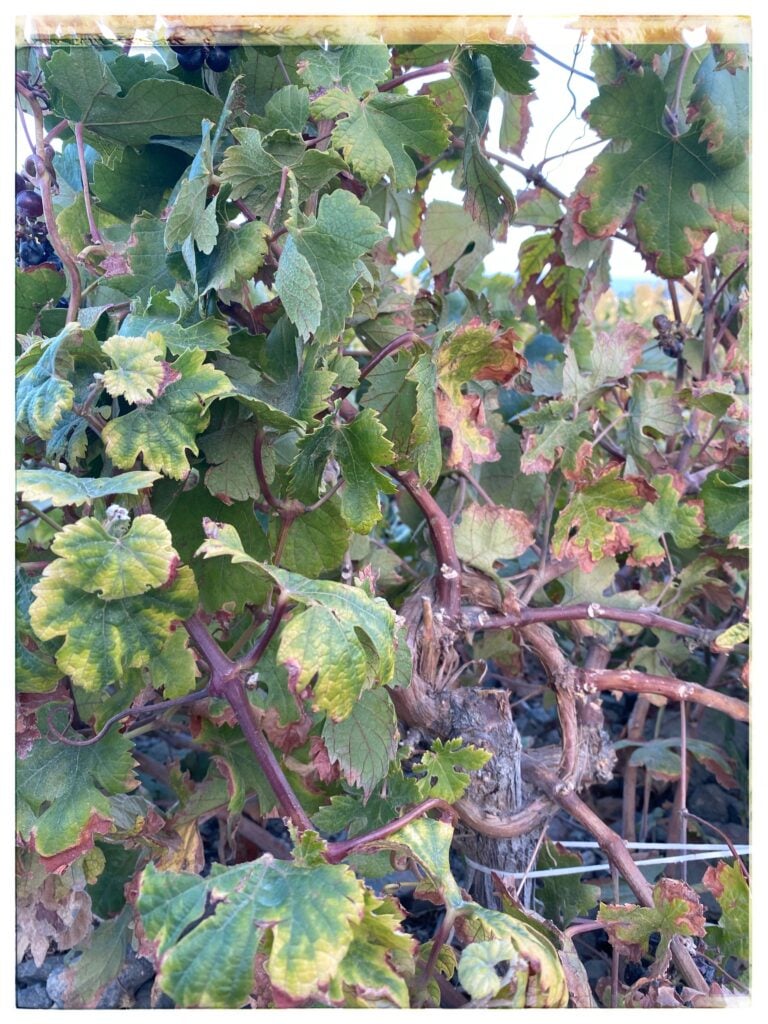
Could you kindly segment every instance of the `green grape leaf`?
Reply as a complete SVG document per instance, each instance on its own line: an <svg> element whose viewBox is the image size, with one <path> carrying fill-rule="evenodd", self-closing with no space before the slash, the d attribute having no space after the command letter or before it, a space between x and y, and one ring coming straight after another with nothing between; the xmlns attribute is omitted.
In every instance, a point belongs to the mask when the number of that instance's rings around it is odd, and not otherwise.
<svg viewBox="0 0 768 1024"><path fill-rule="evenodd" d="M693 548L703 531L703 512L700 504L684 502L672 475L654 476L649 482L659 495L654 502L647 502L629 524L629 534L632 547L632 562L638 564L658 565L665 559L666 554L660 540L663 535L670 535L679 548Z"/></svg>
<svg viewBox="0 0 768 1024"><path fill-rule="evenodd" d="M375 466L392 464L395 456L394 448L384 435L384 428L373 409L366 409L349 424L340 425L330 418L319 429L299 440L298 444L299 452L291 467L291 474L295 492L303 500L313 502L317 496L324 471L329 459L333 458L338 462L344 482L341 492L341 514L348 525L358 533L368 533L380 518L379 492L394 493L395 485Z"/></svg>
<svg viewBox="0 0 768 1024"><path fill-rule="evenodd" d="M749 481L741 478L729 470L715 470L708 476L702 487L701 494L707 531L717 537L727 539L729 547L748 548L750 535L749 518Z"/></svg>
<svg viewBox="0 0 768 1024"><path fill-rule="evenodd" d="M395 655L394 644L395 614L383 599L370 597L361 589L326 580L313 580L255 560L245 552L237 531L230 526L206 520L204 524L207 539L198 552L206 558L227 556L236 564L241 564L254 574L279 586L285 596L308 608L319 607L331 612L338 621L342 622L352 630L363 633L368 639L365 650L380 686L392 681L395 669ZM367 688L361 684L360 689Z"/></svg>
<svg viewBox="0 0 768 1024"><path fill-rule="evenodd" d="M382 43L376 42L370 44L346 46L332 49L314 49L303 52L298 59L298 69L304 83L312 91L339 86L348 89L357 97L376 88L379 83L391 77L388 47Z"/></svg>
<svg viewBox="0 0 768 1024"><path fill-rule="evenodd" d="M30 609L30 619L36 635L44 641L62 636L66 638L55 656L63 674L70 675L76 684L88 690L96 690L121 681L131 668L144 667L168 640L172 621L187 618L197 606L197 591L191 570L185 567L179 569L172 583L167 587L137 596L106 601L70 583L66 559L58 559L47 567L40 582L33 588L35 600Z"/></svg>
<svg viewBox="0 0 768 1024"><path fill-rule="evenodd" d="M407 983L394 967L402 957L407 963L414 958L416 947L415 939L400 929L404 914L393 901L379 898L366 888L364 894L364 914L362 920L355 926L352 940L336 976L332 979L329 991L331 1001L339 1005L349 1006L344 994L351 991L368 1006L379 1007L383 998L398 1008L407 1008L410 1004Z"/></svg>
<svg viewBox="0 0 768 1024"><path fill-rule="evenodd" d="M516 204L514 192L482 151L476 137L471 137L465 144L463 162L457 185L465 189L464 207L475 220L491 235L495 235L506 221L513 218L516 210Z"/></svg>
<svg viewBox="0 0 768 1024"><path fill-rule="evenodd" d="M276 812L277 802L271 787L263 771L254 757L252 749L239 729L224 725L217 727L210 722L203 722L197 739L203 747L211 751L218 770L226 781L228 797L228 810L234 814L239 814L249 796L255 795L258 800L260 813L266 818Z"/></svg>
<svg viewBox="0 0 768 1024"><path fill-rule="evenodd" d="M292 84L284 87L273 94L265 105L263 117L253 117L252 122L266 133L279 129L283 129L295 134L301 134L305 128L309 115L309 90Z"/></svg>
<svg viewBox="0 0 768 1024"><path fill-rule="evenodd" d="M63 560L56 575L69 584L108 601L140 595L153 588L160 587L171 581L179 560L173 547L171 535L163 521L154 515L143 515L135 518L125 532L111 531L95 519L86 517L73 524L66 525L56 536L51 546L53 552Z"/></svg>
<svg viewBox="0 0 768 1024"><path fill-rule="evenodd" d="M275 287L281 297L285 311L302 338L307 338L319 327L322 317L323 306L317 281L309 261L301 254L296 246L289 240L282 251L275 280Z"/></svg>
<svg viewBox="0 0 768 1024"><path fill-rule="evenodd" d="M454 532L457 555L463 561L493 576L496 561L519 558L534 542L534 527L523 512L505 507L471 503L462 509L461 518Z"/></svg>
<svg viewBox="0 0 768 1024"><path fill-rule="evenodd" d="M463 207L450 202L435 200L428 206L423 225L421 239L426 256L430 263L433 275L441 274L456 263L453 280L457 283L466 279L492 249L492 242L488 232L471 217Z"/></svg>
<svg viewBox="0 0 768 1024"><path fill-rule="evenodd" d="M720 919L716 927L707 927L707 942L713 941L722 957L734 956L748 964L750 957L750 887L738 863L728 864L720 860L717 865L708 867L703 878L703 884L716 899L721 909Z"/></svg>
<svg viewBox="0 0 768 1024"><path fill-rule="evenodd" d="M307 217L301 225L292 218L288 220L289 238L284 247L280 262L285 258L292 261L294 248L308 264L305 287L312 293L313 286L319 292L322 307L319 317L311 332L320 345L333 341L343 328L347 317L353 310L352 288L366 270L360 258L387 235L373 212L362 205L356 197L343 189L320 198L317 217ZM296 278L294 273L281 276L279 266L276 288L292 321L294 316L301 318L297 312L301 297L295 293ZM300 334L306 338L309 332L305 322Z"/></svg>
<svg viewBox="0 0 768 1024"><path fill-rule="evenodd" d="M74 401L74 384L68 379L74 368L73 350L84 341L85 334L92 337L91 332L83 332L78 323L70 323L58 335L36 348L39 355L36 362L28 368L28 358L33 354L28 351L19 359L19 371L24 371L17 385L16 402L16 418L20 429L36 434L43 439L49 439L65 413L71 409Z"/></svg>
<svg viewBox="0 0 768 1024"><path fill-rule="evenodd" d="M575 917L586 916L598 903L601 893L599 886L582 883L578 874L564 874L544 878L537 894L542 903L542 912L545 917L554 921L559 928L563 929L570 925ZM537 861L537 870L546 870L564 867L576 867L584 863L581 855L575 851L569 851L558 843L547 840L540 851Z"/></svg>
<svg viewBox="0 0 768 1024"><path fill-rule="evenodd" d="M361 787L366 801L374 788L386 775L397 750L398 740L397 717L391 699L386 691L382 688L363 692L344 721L336 722L328 716L323 727L322 737L332 762L337 761L345 778L352 784Z"/></svg>
<svg viewBox="0 0 768 1024"><path fill-rule="evenodd" d="M17 797L23 809L22 819L28 824L22 830L22 838L33 845L49 871L57 871L70 864L93 846L95 835L112 831L114 819L109 795L128 792L138 785L131 753L131 742L115 729L110 732L96 745L76 748L44 739L49 723L64 728L55 712L57 705L47 705L39 712L38 721L42 738L35 743L27 757L17 763L16 783Z"/></svg>
<svg viewBox="0 0 768 1024"><path fill-rule="evenodd" d="M254 127L232 129L237 144L226 149L219 171L221 179L230 186L232 199L244 199L251 211L267 220L273 209L285 168L289 165L297 186L299 201L306 199L311 192L319 190L341 171L346 170L347 165L337 153L312 150L305 151L298 134L289 137L298 143L299 159L294 155L284 163L279 159L279 154L267 150L270 140Z"/></svg>
<svg viewBox="0 0 768 1024"><path fill-rule="evenodd" d="M124 96L98 95L90 107L83 124L88 130L121 146L143 146L154 136L194 136L199 134L201 122L204 118L216 122L222 108L222 102L204 90L175 80L144 79L135 83Z"/></svg>
<svg viewBox="0 0 768 1024"><path fill-rule="evenodd" d="M253 420L239 420L211 433L207 433L200 438L200 447L210 467L205 475L205 485L209 492L226 504L259 497L260 491L253 460L253 448L257 425Z"/></svg>
<svg viewBox="0 0 768 1024"><path fill-rule="evenodd" d="M572 200L576 243L585 238L606 238L629 219L634 225L642 254L651 269L664 278L682 277L697 265L704 240L717 227L716 217L746 223L744 163L725 173L717 164L694 128L677 137L665 126L666 89L657 74L629 74L614 84L601 85L599 95L589 106L587 114L591 128L614 144L592 161ZM701 203L692 197L695 186L701 191ZM627 142L627 147L618 148L616 142Z"/></svg>
<svg viewBox="0 0 768 1024"><path fill-rule="evenodd" d="M150 404L174 378L165 360L166 345L162 334L151 332L145 337L112 336L101 346L116 368L105 371L103 377L105 389L114 397L123 396L127 402L136 405Z"/></svg>
<svg viewBox="0 0 768 1024"><path fill-rule="evenodd" d="M676 434L682 427L682 414L672 382L649 379L637 375L633 378L631 397L628 407L629 416L627 422L626 449L629 457L627 461L627 472L637 472L636 466L645 472L652 466L650 458L657 450L657 439Z"/></svg>
<svg viewBox="0 0 768 1024"><path fill-rule="evenodd" d="M76 46L68 50L55 50L47 64L45 72L46 83L55 90L55 108L71 122L87 122L94 105L99 97L115 97L121 92L121 86L96 48L85 46Z"/></svg>
<svg viewBox="0 0 768 1024"><path fill-rule="evenodd" d="M212 214L208 212L207 205L208 190L213 170L213 156L211 150L211 121L202 120L202 141L189 169L185 172L166 222L164 238L166 250L182 244L190 236L201 253L211 254L219 231L215 215L216 201L211 201Z"/></svg>
<svg viewBox="0 0 768 1024"><path fill-rule="evenodd" d="M419 778L418 787L421 798L438 797L452 803L462 797L470 783L469 772L480 770L491 758L493 754L469 744L465 745L460 736L443 742L439 739L434 740L430 750L422 754L420 764L414 765L414 774Z"/></svg>
<svg viewBox="0 0 768 1024"><path fill-rule="evenodd" d="M647 952L650 936L655 932L659 933L656 957L663 960L668 954L669 943L675 935L704 937L705 931L705 921L702 907L698 895L684 882L666 877L659 880L653 888L653 907L643 907L630 904L620 905L599 904L597 919L605 928L612 944L619 952L634 960L640 959L641 954Z"/></svg>
<svg viewBox="0 0 768 1024"><path fill-rule="evenodd" d="M413 419L413 427L411 436L412 452L415 459L418 473L423 482L428 485L437 480L442 467L442 448L440 438L436 398L438 377L436 367L428 354L419 356L407 375L407 379L416 385L416 407Z"/></svg>
<svg viewBox="0 0 768 1024"><path fill-rule="evenodd" d="M700 129L699 140L707 144L707 151L715 167L731 168L748 158L750 135L750 76L747 68L724 69L717 66L714 53L710 52L704 59L697 70L694 81L695 85L688 107L688 121Z"/></svg>
<svg viewBox="0 0 768 1024"><path fill-rule="evenodd" d="M339 568L350 541L350 531L341 514L339 501L334 497L315 510L299 517L293 523L285 538L280 564L289 571L303 573L310 577L316 577ZM281 527L273 517L269 529L270 542L274 551Z"/></svg>
<svg viewBox="0 0 768 1024"><path fill-rule="evenodd" d="M125 147L109 164L102 159L94 164L91 190L100 211L105 211L128 223L137 211L144 211L156 217L161 214L166 196L184 171L187 161L181 152L157 145L149 145L138 151Z"/></svg>
<svg viewBox="0 0 768 1024"><path fill-rule="evenodd" d="M334 371L316 367L308 354L301 370L297 364L274 367L268 363L263 374L240 356L222 356L217 359L216 366L226 374L234 389L233 396L239 403L252 411L257 422L281 432L296 430L301 431L314 420L315 415L327 408L329 394L335 379Z"/></svg>
<svg viewBox="0 0 768 1024"><path fill-rule="evenodd" d="M443 151L449 142L448 121L429 96L413 96L390 93L374 94L360 102L350 93L333 88L312 102L314 117L332 119L344 115L333 128L332 141L358 176L371 187L386 175L396 190L412 188L416 182L416 166L406 150L426 156L434 156Z"/></svg>
<svg viewBox="0 0 768 1024"><path fill-rule="evenodd" d="M418 819L408 824L386 839L376 844L386 849L393 849L404 853L418 863L424 870L431 885L439 891L446 906L454 910L462 908L464 900L450 868L449 853L454 830L449 823L426 817Z"/></svg>
<svg viewBox="0 0 768 1024"><path fill-rule="evenodd" d="M211 365L204 365L205 353L197 349L191 349L181 354L170 367L175 379L151 405L139 407L107 423L102 433L106 453L119 468L131 468L140 455L148 467L178 480L188 473L187 448L197 455L196 435L205 429L208 421L207 406L215 399L231 392L231 385L225 375Z"/></svg>
<svg viewBox="0 0 768 1024"><path fill-rule="evenodd" d="M131 227L131 234L125 246L121 246L118 252L103 261L104 283L133 298L148 299L153 290L160 291L173 289L176 283L167 266L165 248L163 239L165 226L163 221L147 214L142 214L134 218Z"/></svg>
<svg viewBox="0 0 768 1024"><path fill-rule="evenodd" d="M527 95L533 92L532 80L539 76L536 68L531 62L524 59L526 46L519 44L472 44L473 52L482 54L487 57L490 62L495 79L504 90L515 95Z"/></svg>
<svg viewBox="0 0 768 1024"><path fill-rule="evenodd" d="M149 661L149 668L155 689L162 688L166 699L173 699L184 696L195 689L198 672L194 653L188 645L188 636L185 630L177 628L172 633L158 654Z"/></svg>
<svg viewBox="0 0 768 1024"><path fill-rule="evenodd" d="M266 579L257 579L244 565L232 565L222 560L211 560L195 557L195 553L204 537L203 522L206 516L215 516L237 530L245 550L253 559L266 559L269 555L269 546L263 530L253 513L252 502L238 501L228 505L199 487L189 491L175 485L173 497L168 501L166 496L170 488L169 483L158 485L161 494L155 493L154 508L165 518L174 539L174 544L183 562L191 566L198 586L200 601L205 611L212 614L221 611L241 611L246 603L260 604L266 599L269 585Z"/></svg>
<svg viewBox="0 0 768 1024"><path fill-rule="evenodd" d="M18 470L16 474L16 490L21 493L23 500L35 502L48 502L56 507L71 505L80 506L112 495L137 494L144 489L149 489L156 480L160 478L160 474L144 471L132 471L111 477L93 478L76 476L72 473L44 467L33 470Z"/></svg>
<svg viewBox="0 0 768 1024"><path fill-rule="evenodd" d="M216 867L210 877L158 872L151 863L143 872L137 904L148 940L156 945L160 969L158 984L179 1006L243 1007L254 985L254 960L267 932L271 938L265 969L273 986L296 1002L318 994L335 975L352 942L355 925L364 917L364 888L347 866L323 864L308 866L266 857L230 868ZM209 900L216 907L213 914L204 918L203 911Z"/></svg>
<svg viewBox="0 0 768 1024"><path fill-rule="evenodd" d="M490 999L499 995L502 989L505 989L519 971L522 975L521 980L524 985L527 978L527 964L523 961L518 961L517 951L512 942L506 939L495 939L487 941L473 942L462 951L458 967L458 978L461 985L474 1000Z"/></svg>
<svg viewBox="0 0 768 1024"><path fill-rule="evenodd" d="M573 417L573 403L565 400L548 402L539 409L524 414L520 419L525 431L520 468L524 474L548 473L554 469L556 464L568 480L577 480L581 477L592 452L592 440L594 436L592 429L594 414L589 412L580 412Z"/></svg>
<svg viewBox="0 0 768 1024"><path fill-rule="evenodd" d="M222 225L218 235L218 242L209 256L201 256L198 260L198 275L200 292L203 296L211 290L236 289L255 275L262 267L268 246L269 226L261 222L253 221L238 226Z"/></svg>
<svg viewBox="0 0 768 1024"><path fill-rule="evenodd" d="M47 267L39 267L23 270L17 267L15 273L15 329L17 333L23 333L31 329L41 310L49 303L54 303L63 295L66 288L66 280L64 275Z"/></svg>
<svg viewBox="0 0 768 1024"><path fill-rule="evenodd" d="M59 1001L69 1010L95 1009L107 987L116 980L125 966L129 954L131 938L132 908L125 906L115 918L102 921L94 932L90 943L73 964L66 965L59 975Z"/></svg>
<svg viewBox="0 0 768 1024"><path fill-rule="evenodd" d="M635 511L639 503L636 485L629 481L618 479L618 468L607 469L598 479L575 491L567 505L561 510L553 532L552 543L553 552L558 559L575 557L582 571L590 573L603 557L628 550L630 543L627 527L615 518L624 513Z"/></svg>

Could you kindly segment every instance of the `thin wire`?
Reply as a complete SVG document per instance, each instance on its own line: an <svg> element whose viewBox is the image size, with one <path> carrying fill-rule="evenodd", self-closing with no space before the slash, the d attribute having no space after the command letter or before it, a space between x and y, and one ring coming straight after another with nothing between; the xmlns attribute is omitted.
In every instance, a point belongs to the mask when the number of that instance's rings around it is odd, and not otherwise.
<svg viewBox="0 0 768 1024"><path fill-rule="evenodd" d="M541 870L526 872L508 872L486 867L466 857L467 863L476 870L488 874L496 874L502 877L517 879L522 877L533 878L542 878L599 872L603 871L610 872L612 867L609 863L603 863L592 865L581 865L570 867ZM641 868L685 861L704 860L716 858L733 858L733 853L727 847L722 849L712 848L704 852L672 857L651 858L634 862ZM749 855L751 851L751 846L735 847L738 854Z"/></svg>
<svg viewBox="0 0 768 1024"><path fill-rule="evenodd" d="M682 843L644 842L638 841L625 841L624 845L629 849L644 850L712 850L712 851L729 849L728 844L696 843L690 842ZM560 846L573 849L600 849L600 844L594 841L558 841Z"/></svg>

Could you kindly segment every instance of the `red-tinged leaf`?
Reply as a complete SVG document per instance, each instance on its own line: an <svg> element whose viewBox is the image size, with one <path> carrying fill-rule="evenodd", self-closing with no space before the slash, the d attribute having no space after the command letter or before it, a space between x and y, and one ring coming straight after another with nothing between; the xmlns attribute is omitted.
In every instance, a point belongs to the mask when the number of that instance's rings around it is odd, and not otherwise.
<svg viewBox="0 0 768 1024"><path fill-rule="evenodd" d="M709 771L714 775L720 785L725 788L736 789L739 784L735 776L736 768L735 761L726 755L722 749L716 745L707 741L696 739L687 739L687 750Z"/></svg>
<svg viewBox="0 0 768 1024"><path fill-rule="evenodd" d="M139 783L134 775L130 741L114 729L97 744L79 749L43 738L37 742L25 760L19 762L17 772L17 791L19 799L19 830L23 840L35 848L49 871L59 872L93 846L94 836L108 832L114 827L114 815L109 796L132 791ZM44 737L49 733L49 723L59 721L49 705L40 710L38 724Z"/></svg>
<svg viewBox="0 0 768 1024"><path fill-rule="evenodd" d="M446 464L449 468L458 468L469 471L474 464L497 461L499 457L494 431L486 425L486 416L482 396L475 394L460 395L458 401L454 401L442 391L438 391L438 421L440 426L448 429L451 433L450 448L445 460Z"/></svg>
<svg viewBox="0 0 768 1024"><path fill-rule="evenodd" d="M653 906L649 908L631 904L615 905L600 904L597 920L605 926L612 944L622 954L637 961L648 950L650 935L655 932L660 933L656 956L659 965L666 961L670 941L676 935L704 937L706 926L702 906L697 895L684 881L664 877L657 882L653 890Z"/></svg>
<svg viewBox="0 0 768 1024"><path fill-rule="evenodd" d="M717 166L694 129L677 136L665 123L666 90L656 73L624 75L617 83L601 86L599 96L591 102L587 113L591 126L604 138L626 142L626 147L610 146L599 155L589 167L570 206L574 214L575 227L582 227L581 238L608 238L623 224L632 224L648 267L661 276L672 278L684 276L701 261L704 243L717 224L713 211L737 224L747 221L747 186L743 163L726 172ZM694 198L694 186L698 186L700 202ZM580 235L574 230L574 241L578 244Z"/></svg>
<svg viewBox="0 0 768 1024"><path fill-rule="evenodd" d="M501 560L519 558L534 542L534 528L527 516L520 511L499 506L472 504L464 508L455 532L456 552L465 563L492 574L495 563Z"/></svg>
<svg viewBox="0 0 768 1024"><path fill-rule="evenodd" d="M673 476L665 474L651 478L651 485L658 494L653 501L646 503L630 524L629 531L633 549L630 564L658 565L667 557L661 538L671 536L678 548L690 548L696 544L704 529L704 514L702 502L683 501L684 484L679 489Z"/></svg>
<svg viewBox="0 0 768 1024"><path fill-rule="evenodd" d="M617 521L618 517L637 508L639 502L638 490L633 482L618 479L619 469L609 469L594 482L576 491L567 505L560 513L553 534L553 552L558 559L575 558L583 571L588 572L606 555L614 555L629 549L630 545L629 533L626 525Z"/></svg>
<svg viewBox="0 0 768 1024"><path fill-rule="evenodd" d="M596 410L582 411L574 415L572 401L549 401L539 409L525 414L520 420L524 428L523 452L520 462L520 470L526 474L549 473L557 466L568 480L581 480L592 452L593 424L598 416Z"/></svg>

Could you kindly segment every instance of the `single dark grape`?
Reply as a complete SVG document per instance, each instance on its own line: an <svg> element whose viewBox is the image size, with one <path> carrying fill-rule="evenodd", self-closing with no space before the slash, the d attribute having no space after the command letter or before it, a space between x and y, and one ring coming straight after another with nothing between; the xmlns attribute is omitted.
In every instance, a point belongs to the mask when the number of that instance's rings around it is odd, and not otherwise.
<svg viewBox="0 0 768 1024"><path fill-rule="evenodd" d="M227 70L230 66L230 56L228 50L220 46L215 46L211 48L206 59L207 66L214 72L222 72Z"/></svg>
<svg viewBox="0 0 768 1024"><path fill-rule="evenodd" d="M207 52L207 48L199 46L195 47L187 47L177 55L178 63L184 70L193 71L201 68L206 58Z"/></svg>
<svg viewBox="0 0 768 1024"><path fill-rule="evenodd" d="M35 242L27 241L23 241L19 246L19 255L26 265L35 266L45 261L46 255L42 246Z"/></svg>
<svg viewBox="0 0 768 1024"><path fill-rule="evenodd" d="M16 196L16 206L17 214L34 220L43 214L43 206L41 196L36 192L32 190L22 190Z"/></svg>
<svg viewBox="0 0 768 1024"><path fill-rule="evenodd" d="M69 304L69 299L66 297L61 297L58 301L55 308L68 308Z"/></svg>
<svg viewBox="0 0 768 1024"><path fill-rule="evenodd" d="M26 158L24 165L24 169L27 175L31 177L37 177L37 158L33 155L31 155Z"/></svg>

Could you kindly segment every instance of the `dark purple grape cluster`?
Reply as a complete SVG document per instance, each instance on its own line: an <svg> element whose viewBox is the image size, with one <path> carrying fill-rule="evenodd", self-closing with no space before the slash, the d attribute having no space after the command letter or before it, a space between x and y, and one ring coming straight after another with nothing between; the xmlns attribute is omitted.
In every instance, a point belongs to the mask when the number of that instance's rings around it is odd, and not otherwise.
<svg viewBox="0 0 768 1024"><path fill-rule="evenodd" d="M43 205L40 193L35 190L25 175L17 172L15 177L16 227L16 241L17 263L23 268L46 264L57 270L61 270L61 263L48 238L45 222L41 220L43 213ZM29 171L29 166L25 163L25 170Z"/></svg>
<svg viewBox="0 0 768 1024"><path fill-rule="evenodd" d="M231 60L230 53L236 47L215 45L211 46L182 43L169 39L169 46L177 55L179 66L185 70L192 71L200 69L205 63L209 69L215 72L223 72L229 68Z"/></svg>

